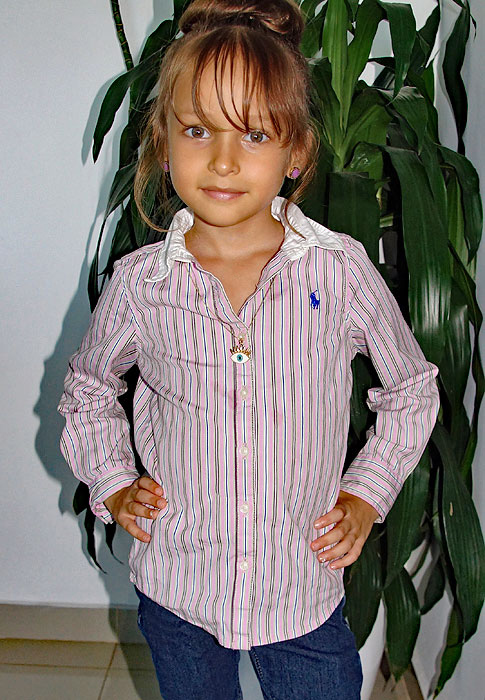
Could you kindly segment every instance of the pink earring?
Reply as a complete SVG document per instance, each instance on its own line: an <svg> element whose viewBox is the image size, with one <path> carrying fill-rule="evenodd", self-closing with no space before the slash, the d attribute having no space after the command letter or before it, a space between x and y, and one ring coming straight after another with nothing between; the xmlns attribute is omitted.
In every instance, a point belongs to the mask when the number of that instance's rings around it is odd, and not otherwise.
<svg viewBox="0 0 485 700"><path fill-rule="evenodd" d="M169 163L166 161L164 161L162 166L164 171L167 172L169 171Z"/></svg>
<svg viewBox="0 0 485 700"><path fill-rule="evenodd" d="M291 172L290 177L291 179L295 179L299 176L301 171L300 170L298 167L294 167L292 171Z"/></svg>

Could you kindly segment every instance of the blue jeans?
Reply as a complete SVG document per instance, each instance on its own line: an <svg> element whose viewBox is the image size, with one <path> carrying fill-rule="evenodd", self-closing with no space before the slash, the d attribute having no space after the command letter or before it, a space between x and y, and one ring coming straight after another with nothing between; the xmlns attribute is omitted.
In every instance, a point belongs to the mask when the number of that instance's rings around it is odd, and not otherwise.
<svg viewBox="0 0 485 700"><path fill-rule="evenodd" d="M353 634L342 615L345 597L326 622L308 634L289 640L251 647L249 654L265 700L359 700L362 682L362 669ZM180 618L135 589L140 601L138 619L139 626L150 647L163 700L243 700L238 671L240 651L221 646L215 637L203 629Z"/></svg>

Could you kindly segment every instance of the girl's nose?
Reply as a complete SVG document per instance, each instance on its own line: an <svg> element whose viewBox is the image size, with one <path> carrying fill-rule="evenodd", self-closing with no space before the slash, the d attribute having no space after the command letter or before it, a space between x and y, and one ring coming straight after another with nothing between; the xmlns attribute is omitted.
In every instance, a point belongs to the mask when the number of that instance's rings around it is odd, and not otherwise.
<svg viewBox="0 0 485 700"><path fill-rule="evenodd" d="M239 170L238 145L235 141L232 134L225 133L220 133L218 138L215 139L208 166L210 170L220 176L225 176L231 174L237 174Z"/></svg>

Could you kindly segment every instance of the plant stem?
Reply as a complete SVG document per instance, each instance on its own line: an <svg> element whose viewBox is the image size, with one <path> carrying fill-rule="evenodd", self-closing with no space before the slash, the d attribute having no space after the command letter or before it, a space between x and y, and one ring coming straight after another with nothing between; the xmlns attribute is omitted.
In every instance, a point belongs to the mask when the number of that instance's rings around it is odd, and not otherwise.
<svg viewBox="0 0 485 700"><path fill-rule="evenodd" d="M126 36L120 10L119 0L110 0L111 4L112 13L120 46L121 48L126 68L127 71L134 67L134 63Z"/></svg>

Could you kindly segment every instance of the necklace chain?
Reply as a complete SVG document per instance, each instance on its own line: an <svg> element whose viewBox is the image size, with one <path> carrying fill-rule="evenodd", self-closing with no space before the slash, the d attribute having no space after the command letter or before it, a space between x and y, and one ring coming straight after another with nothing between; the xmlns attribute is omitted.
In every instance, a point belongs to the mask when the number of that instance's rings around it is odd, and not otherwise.
<svg viewBox="0 0 485 700"><path fill-rule="evenodd" d="M264 302L274 282L275 278L274 276L264 294L259 305L253 314L250 323L246 327L246 333L239 334L235 334L231 324L220 317L217 309L215 309L217 317L224 325L228 326L232 336L235 341L239 343L230 349L231 357L235 363L241 364L247 362L251 356L251 352L250 348L244 345L244 335L247 335L247 339L249 343L249 332L254 322L256 317ZM202 294L199 289L192 271L192 264L189 268L189 273L192 278L195 288L200 298L203 298Z"/></svg>

